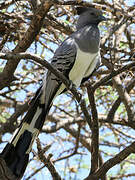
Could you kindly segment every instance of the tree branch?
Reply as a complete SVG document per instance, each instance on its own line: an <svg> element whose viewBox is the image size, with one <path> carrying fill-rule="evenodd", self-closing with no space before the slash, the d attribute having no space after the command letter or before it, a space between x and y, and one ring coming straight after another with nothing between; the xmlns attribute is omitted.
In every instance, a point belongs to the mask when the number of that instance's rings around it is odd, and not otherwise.
<svg viewBox="0 0 135 180"><path fill-rule="evenodd" d="M41 146L39 139L37 137L37 142L38 156L42 163L44 163L44 164L48 169L50 172L52 176L53 180L62 180L62 179L56 170L52 162L51 161L49 156L47 157L45 156L44 151Z"/></svg>
<svg viewBox="0 0 135 180"><path fill-rule="evenodd" d="M97 171L97 172L94 173L96 174L90 175L84 180L97 180L105 175L109 169L110 169L117 164L121 163L122 161L128 157L131 153L135 153L135 142L133 142L133 143L124 149L119 153L115 156L104 163Z"/></svg>
<svg viewBox="0 0 135 180"><path fill-rule="evenodd" d="M81 95L80 94L75 87L61 72L56 69L49 63L45 60L44 60L40 57L36 55L33 55L29 53L0 53L0 58L5 59L7 59L11 61L12 58L12 60L21 59L31 59L45 67L52 72L55 76L59 78L66 87L67 89L71 91L74 96L79 104L83 113L85 117L87 122L88 122L89 126L91 126L91 118L89 114L84 100L81 99Z"/></svg>
<svg viewBox="0 0 135 180"><path fill-rule="evenodd" d="M113 104L110 110L109 111L108 115L107 116L108 121L111 120L115 119L114 118L115 113L117 110L121 102L121 98L119 96L118 98ZM135 86L135 78L133 78L127 85L127 87L125 88L128 93L132 90L131 89Z"/></svg>
<svg viewBox="0 0 135 180"><path fill-rule="evenodd" d="M114 80L112 80L114 85L117 90L120 97L124 104L127 111L128 117L128 121L134 121L135 115L134 109L133 109L134 107L131 100L129 95L125 88L122 86L122 83L119 76L117 76L112 79Z"/></svg>
<svg viewBox="0 0 135 180"><path fill-rule="evenodd" d="M98 157L99 151L99 130L98 119L98 115L95 102L94 93L94 92L91 86L89 85L88 84L87 89L88 95L91 108L92 117L91 128L92 133L91 140L91 169L90 174L92 174L98 169L99 161Z"/></svg>
<svg viewBox="0 0 135 180"><path fill-rule="evenodd" d="M99 81L92 85L93 88L96 89L107 82L108 81L117 75L127 70L129 70L129 69L134 67L135 66L135 62L132 62L126 65L121 68L120 68L117 70L112 71L109 75L107 75L99 80Z"/></svg>
<svg viewBox="0 0 135 180"><path fill-rule="evenodd" d="M23 52L27 50L31 44L35 39L39 32L42 26L44 18L46 14L49 10L52 5L51 1L43 1L39 8L37 10L33 17L33 18L28 29L24 35L24 37L19 41L17 45L13 51L15 53ZM9 85L12 80L14 79L13 75L20 60L21 59L14 59L14 61L7 61L7 62L2 73L0 73L0 89L4 88L4 87Z"/></svg>

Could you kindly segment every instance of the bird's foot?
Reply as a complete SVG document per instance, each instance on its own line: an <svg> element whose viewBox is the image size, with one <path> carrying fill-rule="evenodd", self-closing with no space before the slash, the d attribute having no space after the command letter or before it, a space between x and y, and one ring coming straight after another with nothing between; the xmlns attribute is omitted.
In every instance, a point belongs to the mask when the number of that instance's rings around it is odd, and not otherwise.
<svg viewBox="0 0 135 180"><path fill-rule="evenodd" d="M69 86L69 90L73 90L71 89L76 88L76 85L71 81L73 80L69 80L70 84Z"/></svg>

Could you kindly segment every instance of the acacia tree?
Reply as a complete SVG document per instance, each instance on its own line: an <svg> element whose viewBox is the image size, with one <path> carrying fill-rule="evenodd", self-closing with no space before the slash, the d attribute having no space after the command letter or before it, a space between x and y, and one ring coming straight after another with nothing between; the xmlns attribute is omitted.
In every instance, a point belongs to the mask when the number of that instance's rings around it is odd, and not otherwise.
<svg viewBox="0 0 135 180"><path fill-rule="evenodd" d="M75 8L76 5L85 6L90 6L102 9L109 21L104 22L100 25L101 35L101 52L102 62L99 68L85 84L79 89L73 87L64 95L59 96L54 102L49 114L46 120L41 133L34 145L31 153L29 165L24 175L24 179L40 179L40 173L43 173L43 179L83 179L117 179L134 178L135 162L134 164L135 140L134 132L135 126L135 56L134 44L135 38L135 7L131 1L126 3L124 0L119 1L99 0L98 3L78 0L65 1L57 0L48 1L26 0L19 1L9 0L0 2L0 90L0 135L1 151L19 124L28 108L30 99L32 98L36 90L40 85L44 74L47 68L62 80L69 90L70 82L50 65L49 62L55 50L62 41L69 35L75 31L75 23L77 18ZM8 177L6 169L1 159L0 166L1 178ZM11 178L9 173L9 180Z"/></svg>

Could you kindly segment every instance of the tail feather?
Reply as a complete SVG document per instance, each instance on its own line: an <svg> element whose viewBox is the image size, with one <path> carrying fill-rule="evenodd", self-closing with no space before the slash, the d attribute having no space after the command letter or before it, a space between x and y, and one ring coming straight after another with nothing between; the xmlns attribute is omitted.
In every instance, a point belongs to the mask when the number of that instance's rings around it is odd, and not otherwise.
<svg viewBox="0 0 135 180"><path fill-rule="evenodd" d="M24 118L20 126L14 134L11 140L6 146L1 154L10 170L12 171L14 175L20 179L22 176L25 170L28 163L29 157L29 153L31 150L32 145L35 138L39 133L44 123L45 118L49 110L48 105L42 104L40 104L40 91L39 91L34 98L27 113Z"/></svg>
<svg viewBox="0 0 135 180"><path fill-rule="evenodd" d="M2 151L2 156L4 159L8 167L12 171L14 175L20 178L23 174L28 163L29 158L29 154L26 153L27 148L29 147L29 143L31 142L32 136L30 132L26 130L20 137L15 147L12 143L8 143L4 149L3 153Z"/></svg>

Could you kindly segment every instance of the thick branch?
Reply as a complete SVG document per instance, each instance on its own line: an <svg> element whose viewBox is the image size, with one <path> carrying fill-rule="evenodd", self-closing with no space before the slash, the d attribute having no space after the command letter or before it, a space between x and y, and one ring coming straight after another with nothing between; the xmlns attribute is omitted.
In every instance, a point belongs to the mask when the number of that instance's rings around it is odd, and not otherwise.
<svg viewBox="0 0 135 180"><path fill-rule="evenodd" d="M97 171L97 172L93 175L88 176L85 180L98 180L98 179L103 177L107 172L107 171L117 164L121 163L122 161L128 157L131 153L135 153L135 142L132 143L132 144L127 147L115 156L104 163Z"/></svg>
<svg viewBox="0 0 135 180"><path fill-rule="evenodd" d="M89 85L88 84L87 89L88 95L91 108L92 117L92 121L91 125L92 123L91 129L92 133L91 142L91 169L90 174L92 174L98 169L98 165L99 159L98 161L99 147L99 130L98 119L98 115L95 102L94 96L94 92L91 86Z"/></svg>
<svg viewBox="0 0 135 180"><path fill-rule="evenodd" d="M15 53L17 53L26 51L35 39L39 32L42 26L44 18L46 14L49 10L52 5L51 1L43 1L43 2L40 6L37 11L34 15L32 20L28 29L24 35L24 37L19 41L17 45L13 51ZM4 88L4 87L9 85L12 80L14 79L14 75L13 75L20 60L21 59L14 59L14 61L7 61L7 62L2 73L0 73L0 89Z"/></svg>

